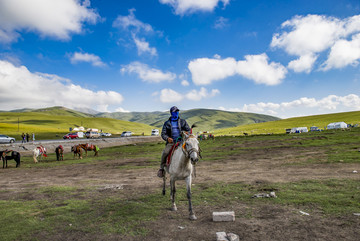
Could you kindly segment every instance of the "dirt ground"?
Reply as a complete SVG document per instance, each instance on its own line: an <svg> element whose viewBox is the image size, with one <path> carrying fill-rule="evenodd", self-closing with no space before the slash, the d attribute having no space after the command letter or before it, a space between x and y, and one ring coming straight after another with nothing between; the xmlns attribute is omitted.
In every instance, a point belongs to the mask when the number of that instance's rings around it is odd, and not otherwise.
<svg viewBox="0 0 360 241"><path fill-rule="evenodd" d="M145 238L134 237L93 235L89 236L83 234L71 233L57 237L51 237L51 240L216 240L216 232L230 232L239 235L240 240L359 240L360 234L360 217L353 214L339 217L328 217L319 212L308 215L301 215L298 209L290 206L268 205L263 204L256 207L243 204L235 206L197 206L193 207L199 220L189 221L186 202L182 201L183 205L178 205L178 212L171 212L169 206L164 208L164 215L157 220L146 224L151 231ZM97 163L62 166L51 168L9 168L5 170L0 169L0 186L2 190L12 190L12 192L0 192L0 200L7 200L20 193L28 195L28 199L32 199L30 189L49 186L102 187L122 187L118 190L114 190L125 197L131 195L142 195L157 192L161 195L161 188L162 180L156 177L157 168L129 169L120 169L115 167L131 164L142 164L145 159L123 159L114 157L114 159ZM352 172L357 169L360 173L360 164L335 164L283 165L291 162L295 159L294 150L289 148L277 148L270 151L264 149L218 161L200 162L196 170L197 176L192 184L209 184L218 182L229 183L247 183L251 184L262 183L285 182L316 179L347 178L359 180L360 187L360 174ZM235 222L212 222L212 215L213 211L235 211L236 217ZM320 158L323 154L310 148L302 148L301 157L297 156L296 160L305 159L315 155ZM184 192L184 185L179 185L178 192ZM48 240L49 237L37 237ZM248 217L247 213L251 213L251 217Z"/></svg>

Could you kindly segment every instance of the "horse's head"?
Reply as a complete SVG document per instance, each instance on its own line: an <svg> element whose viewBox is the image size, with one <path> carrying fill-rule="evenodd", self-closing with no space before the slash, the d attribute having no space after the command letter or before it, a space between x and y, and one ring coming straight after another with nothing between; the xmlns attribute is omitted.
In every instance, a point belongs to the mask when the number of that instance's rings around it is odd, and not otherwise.
<svg viewBox="0 0 360 241"><path fill-rule="evenodd" d="M200 150L199 143L196 136L192 134L188 134L185 132L182 133L182 134L184 142L183 148L184 148L186 155L191 161L191 162L194 166L198 161L200 157Z"/></svg>

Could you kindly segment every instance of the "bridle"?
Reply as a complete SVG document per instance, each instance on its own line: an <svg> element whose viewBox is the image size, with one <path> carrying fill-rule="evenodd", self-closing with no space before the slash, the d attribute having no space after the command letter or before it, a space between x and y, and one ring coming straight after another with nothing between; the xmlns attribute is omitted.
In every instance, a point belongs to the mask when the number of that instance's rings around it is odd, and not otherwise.
<svg viewBox="0 0 360 241"><path fill-rule="evenodd" d="M185 139L184 144L182 148L183 151L186 157L186 158L190 158L190 155L195 152L199 157L200 158L202 159L201 152L202 151L199 145L197 150L195 147L194 147L189 150L186 149L186 141L190 138L196 138L196 137L192 135L190 136L189 137Z"/></svg>

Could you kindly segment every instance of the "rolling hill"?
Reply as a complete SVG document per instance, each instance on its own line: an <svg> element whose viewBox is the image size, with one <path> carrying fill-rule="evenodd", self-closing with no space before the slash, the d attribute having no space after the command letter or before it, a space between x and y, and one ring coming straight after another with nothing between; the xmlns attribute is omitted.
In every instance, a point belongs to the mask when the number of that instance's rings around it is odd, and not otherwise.
<svg viewBox="0 0 360 241"><path fill-rule="evenodd" d="M265 122L270 121L279 120L279 118L271 116L259 114L239 112L231 112L218 110L206 109L191 109L193 110L180 111L180 116L185 119L186 119L190 126L195 123L197 124L197 131L212 131L217 129L230 127L234 127L242 125ZM95 116L99 116L111 118L124 120L134 122L142 123L161 128L163 124L170 116L169 112L139 112L123 113L118 112L114 113L101 113Z"/></svg>
<svg viewBox="0 0 360 241"><path fill-rule="evenodd" d="M290 128L297 127L308 127L308 129L312 126L316 126L323 129L330 123L335 122L339 122L343 121L348 124L360 124L360 111L355 111L353 112L347 112L331 114L318 115L301 117L291 118L274 121L263 123L252 124L248 125L244 125L231 128L219 129L214 132L217 135L243 135L243 133L254 134L282 133L285 133L285 130Z"/></svg>
<svg viewBox="0 0 360 241"><path fill-rule="evenodd" d="M151 131L154 127L141 123L137 123L109 118L98 117L62 107L53 107L34 110L27 110L24 112L19 111L15 112L0 112L0 133L10 135L18 139L22 132L32 133L36 133L39 138L44 138L53 139L57 134L57 137L69 132L69 128L83 126L86 128L94 128L101 129L105 132L110 132L114 134L119 134L124 131L131 131L137 134L145 133L145 135L150 135Z"/></svg>

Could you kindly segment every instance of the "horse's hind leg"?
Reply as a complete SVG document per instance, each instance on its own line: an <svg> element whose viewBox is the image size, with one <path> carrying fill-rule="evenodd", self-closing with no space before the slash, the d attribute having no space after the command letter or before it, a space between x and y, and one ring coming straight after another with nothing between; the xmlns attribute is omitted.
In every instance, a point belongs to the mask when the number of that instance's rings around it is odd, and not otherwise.
<svg viewBox="0 0 360 241"><path fill-rule="evenodd" d="M175 180L171 179L170 180L170 187L171 191L170 196L171 196L172 206L171 210L173 211L177 211L177 208L175 202L175 195L176 191L175 184Z"/></svg>
<svg viewBox="0 0 360 241"><path fill-rule="evenodd" d="M187 177L185 181L186 181L187 192L187 196L189 205L189 219L192 220L196 220L197 218L194 213L192 209L192 205L191 196L192 198L191 189L191 184L192 180L191 179L191 175L188 177Z"/></svg>

